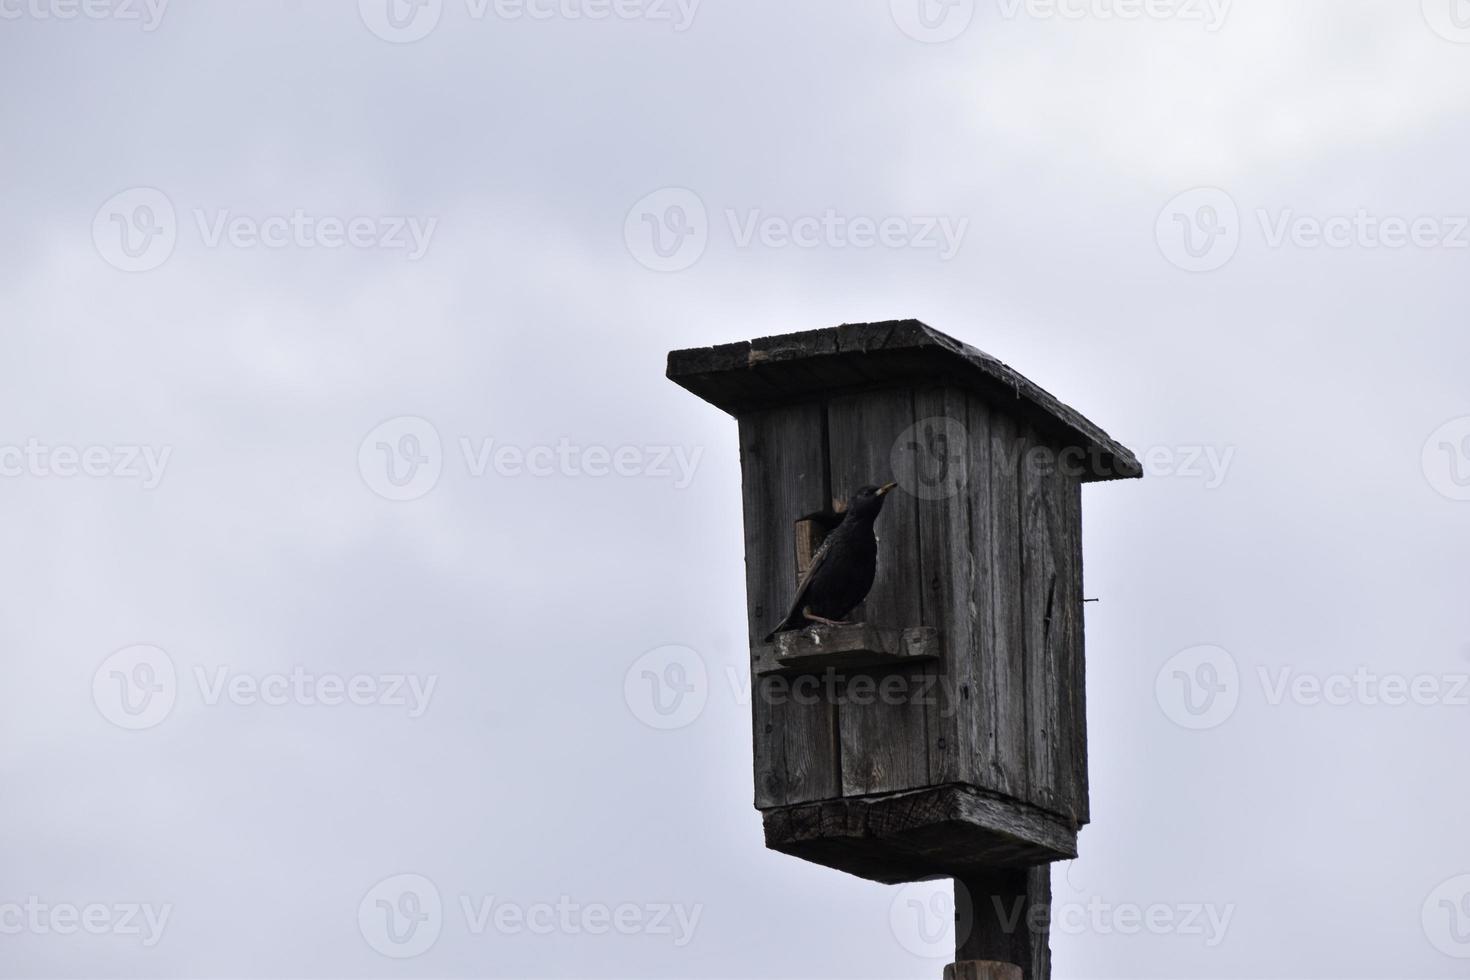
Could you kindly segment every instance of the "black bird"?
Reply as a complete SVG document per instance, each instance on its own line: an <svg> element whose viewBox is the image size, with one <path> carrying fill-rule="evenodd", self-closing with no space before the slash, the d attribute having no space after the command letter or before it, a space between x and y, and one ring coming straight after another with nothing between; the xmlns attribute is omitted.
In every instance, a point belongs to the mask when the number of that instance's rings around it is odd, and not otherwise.
<svg viewBox="0 0 1470 980"><path fill-rule="evenodd" d="M812 622L841 626L841 619L865 599L873 584L877 561L877 544L874 532L874 523L882 509L885 496L898 485L891 483L880 487L864 486L851 497L842 521L828 534L798 586L790 609L780 624L764 640L770 643L778 633L800 629Z"/></svg>

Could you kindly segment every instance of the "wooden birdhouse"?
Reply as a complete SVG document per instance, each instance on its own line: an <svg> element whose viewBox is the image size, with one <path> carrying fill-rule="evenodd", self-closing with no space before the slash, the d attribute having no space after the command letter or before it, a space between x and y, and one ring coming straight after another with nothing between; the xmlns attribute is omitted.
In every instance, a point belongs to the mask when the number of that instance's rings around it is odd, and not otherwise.
<svg viewBox="0 0 1470 980"><path fill-rule="evenodd" d="M754 730L755 804L763 814L767 847L873 880L892 883L1033 866L1075 857L1078 828L1089 822L1081 545L1081 485L1142 475L1136 458L1092 423L1002 363L916 321L852 325L669 354L667 377L739 420ZM799 578L849 495L864 485L898 482L878 520L879 560L875 584L849 625L811 627L763 641L786 611Z"/></svg>

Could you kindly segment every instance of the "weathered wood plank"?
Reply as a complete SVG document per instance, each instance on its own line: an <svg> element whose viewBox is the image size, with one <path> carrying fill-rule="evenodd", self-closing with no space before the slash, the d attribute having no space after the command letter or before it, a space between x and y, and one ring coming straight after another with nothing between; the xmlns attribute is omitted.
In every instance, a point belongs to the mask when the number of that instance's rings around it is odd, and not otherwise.
<svg viewBox="0 0 1470 980"><path fill-rule="evenodd" d="M778 635L773 644L761 644L756 650L754 668L757 675L819 673L829 670L884 669L937 660L940 654L938 631L932 628L916 627L903 630L882 628L867 624L839 626L812 626Z"/></svg>
<svg viewBox="0 0 1470 980"><path fill-rule="evenodd" d="M1024 974L1020 966L992 961L979 961L967 960L945 965L943 976L944 980L1024 980Z"/></svg>
<svg viewBox="0 0 1470 980"><path fill-rule="evenodd" d="M1023 868L1076 857L1076 833L1070 822L1026 803L959 784L880 796L822 801L764 811L766 847L871 880L889 883L914 881L937 875L954 876L979 873L1001 867Z"/></svg>
<svg viewBox="0 0 1470 980"><path fill-rule="evenodd" d="M753 672L764 637L786 611L797 581L794 522L802 516L824 509L831 495L823 456L825 412L820 402L756 411L741 419L740 427L750 650ZM786 696L776 679L753 676L752 699L755 806L764 808L838 796L840 791L834 709L829 703L804 703Z"/></svg>
<svg viewBox="0 0 1470 980"><path fill-rule="evenodd" d="M961 523L958 532L967 536L953 546L959 562L952 577L954 613L951 642L956 653L953 664L959 707L957 730L958 750L956 754L962 780L996 791L1011 792L1015 789L1005 778L999 761L994 630L991 531L992 490L990 417L984 404L966 393L962 418L968 434L968 454L962 512L956 512L953 519Z"/></svg>
<svg viewBox="0 0 1470 980"><path fill-rule="evenodd" d="M866 681L850 677L847 687L898 677L905 696L845 697L837 712L844 797L897 791L928 785L929 770L925 709L913 701L925 685L923 669L903 668ZM897 439L914 422L912 393L906 388L893 388L830 401L828 412L828 436L831 479L834 493L845 499L862 486L893 481L912 484L912 458L892 451ZM905 628L922 624L921 592L912 585L920 565L916 500L900 490L890 494L877 524L878 560L874 585L865 603L852 615L861 621L888 628Z"/></svg>
<svg viewBox="0 0 1470 980"><path fill-rule="evenodd" d="M1051 904L1050 867L1043 865L1035 868L999 869L957 877L955 885L956 921L968 923L968 929L957 932L957 961L997 961L1017 965L1024 980L1050 980L1049 928L1032 928L1049 922Z"/></svg>
<svg viewBox="0 0 1470 980"><path fill-rule="evenodd" d="M935 785L967 779L975 770L979 743L971 726L980 654L976 626L979 610L975 605L977 576L988 576L988 570L974 560L973 513L977 490L972 484L969 459L974 441L968 418L969 396L952 386L924 386L914 392L913 471L916 483L911 486L918 512L921 602L923 622L943 630L944 656L927 674L933 678L931 701L926 706L930 782ZM988 495L988 480L977 491Z"/></svg>
<svg viewBox="0 0 1470 980"><path fill-rule="evenodd" d="M1059 512L1065 545L1061 553L1060 580L1063 584L1065 624L1064 662L1061 672L1063 695L1064 729L1070 740L1068 761L1071 775L1070 784L1072 814L1079 825L1090 822L1090 788L1088 767L1086 692L1085 621L1085 595L1082 535L1081 483L1068 477L1064 482Z"/></svg>
<svg viewBox="0 0 1470 980"><path fill-rule="evenodd" d="M921 384L948 379L1004 408L1006 413L1035 425L1056 439L1085 448L1083 481L1136 478L1143 473L1134 455L1082 415L995 358L913 319L841 326L712 347L670 352L666 376L695 394L736 415L767 405L820 395L827 396L870 383Z"/></svg>
<svg viewBox="0 0 1470 980"><path fill-rule="evenodd" d="M1063 733L1061 678L1065 632L1066 584L1059 579L1061 556L1067 545L1061 538L1057 509L1061 485L1054 452L1032 429L1023 432L1027 453L1022 459L1020 488L1022 520L1022 611L1024 624L1025 684L1027 702L1029 801L1057 813L1070 813L1065 782L1068 769L1062 753L1069 740Z"/></svg>
<svg viewBox="0 0 1470 980"><path fill-rule="evenodd" d="M1027 889L1029 902L1032 906L1047 909L1044 919L1045 927L1030 930L1030 961L1023 965L1023 980L1050 980L1052 971L1051 952L1049 942L1052 909L1051 864L1042 864L1028 869Z"/></svg>
<svg viewBox="0 0 1470 980"><path fill-rule="evenodd" d="M972 424L977 432L988 433L988 452L974 460L988 467L989 497L988 520L975 521L975 555L988 558L990 594L988 643L981 661L990 730L982 735L991 776L983 784L1023 800L1032 799L1028 769L1027 708L1023 608L1021 502L1020 472L1026 444L1017 422L1010 416L972 401Z"/></svg>

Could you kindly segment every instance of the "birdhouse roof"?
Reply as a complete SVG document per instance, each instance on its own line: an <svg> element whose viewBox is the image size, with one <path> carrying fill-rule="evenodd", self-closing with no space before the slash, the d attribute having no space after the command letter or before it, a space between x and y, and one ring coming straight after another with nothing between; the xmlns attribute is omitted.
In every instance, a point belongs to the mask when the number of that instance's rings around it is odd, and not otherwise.
<svg viewBox="0 0 1470 980"><path fill-rule="evenodd" d="M996 408L1026 420L1065 443L1086 450L1086 481L1142 477L1137 457L1098 426L1002 362L914 319L840 326L710 347L674 351L669 354L667 376L679 385L733 415L810 398L894 384L949 381L974 392Z"/></svg>

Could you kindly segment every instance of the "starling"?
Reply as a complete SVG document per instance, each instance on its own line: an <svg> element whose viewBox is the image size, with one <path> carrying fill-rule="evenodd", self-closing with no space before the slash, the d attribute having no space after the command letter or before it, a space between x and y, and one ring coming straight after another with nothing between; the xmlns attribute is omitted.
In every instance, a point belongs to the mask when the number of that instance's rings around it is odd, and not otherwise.
<svg viewBox="0 0 1470 980"><path fill-rule="evenodd" d="M842 625L841 619L864 600L872 586L876 572L877 552L874 523L882 509L885 496L898 485L890 483L881 487L867 486L858 490L851 498L841 522L828 534L798 586L790 609L780 624L764 640L770 643L778 633L800 629L811 623Z"/></svg>

